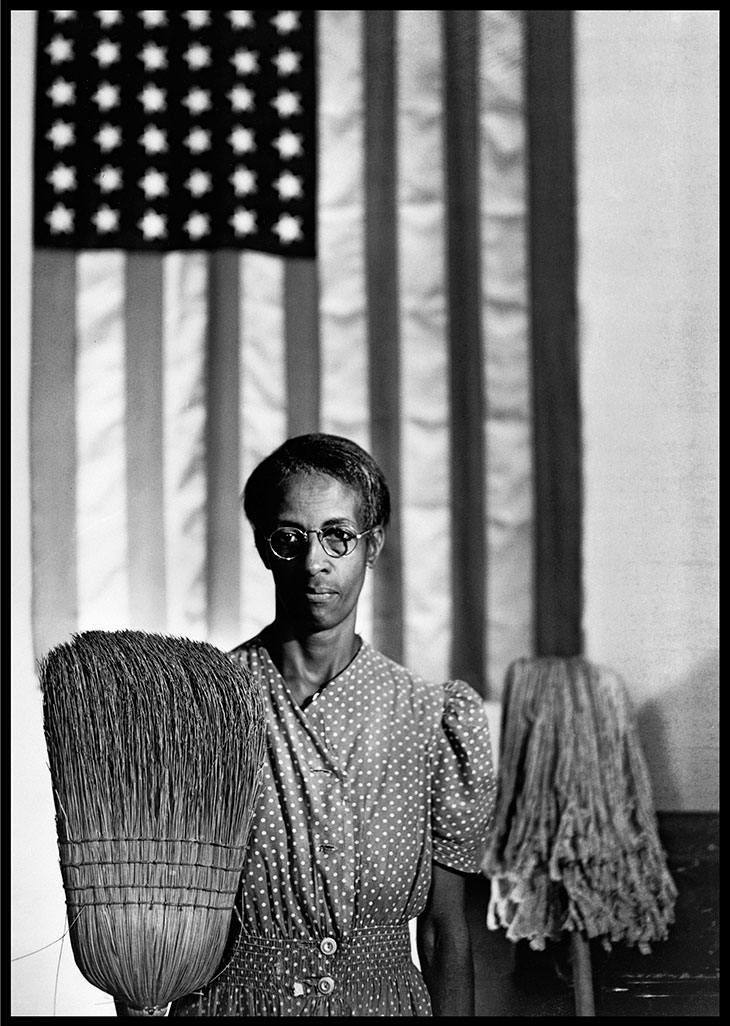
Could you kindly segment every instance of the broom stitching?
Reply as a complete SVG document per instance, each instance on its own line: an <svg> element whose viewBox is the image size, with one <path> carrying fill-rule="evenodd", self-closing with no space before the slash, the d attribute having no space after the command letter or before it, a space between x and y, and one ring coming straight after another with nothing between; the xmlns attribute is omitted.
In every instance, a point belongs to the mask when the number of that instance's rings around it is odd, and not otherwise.
<svg viewBox="0 0 730 1026"><path fill-rule="evenodd" d="M119 836L115 837L99 837L76 839L67 838L60 841L61 845L105 843L111 842L132 843L140 841L163 844L174 843L195 844L237 851L245 850L246 845L239 845L196 838L180 838L138 837Z"/></svg>
<svg viewBox="0 0 730 1026"><path fill-rule="evenodd" d="M143 890L157 890L160 884L118 883L94 883L83 885L65 885L65 891L85 891L96 889L126 890L130 889ZM209 887L191 884L166 884L164 889L172 891L179 890L226 894L236 894L239 887L224 889L220 887Z"/></svg>
<svg viewBox="0 0 730 1026"><path fill-rule="evenodd" d="M170 866L186 868L199 868L214 869L225 873L240 872L240 868L224 866L209 863L191 862L182 863L178 861L151 859L127 860L84 860L77 862L60 862L61 868L75 868L87 866L115 865L119 866L126 865L143 865Z"/></svg>
<svg viewBox="0 0 730 1026"><path fill-rule="evenodd" d="M166 899L113 900L93 901L84 901L82 906L73 901L66 901L67 907L73 909L81 907L82 909L91 907L124 906L149 907L156 905L171 909L194 908L203 911L224 911L229 914L231 910L230 902L223 905L202 904L198 902L183 902ZM235 892L220 892L224 893L237 893Z"/></svg>

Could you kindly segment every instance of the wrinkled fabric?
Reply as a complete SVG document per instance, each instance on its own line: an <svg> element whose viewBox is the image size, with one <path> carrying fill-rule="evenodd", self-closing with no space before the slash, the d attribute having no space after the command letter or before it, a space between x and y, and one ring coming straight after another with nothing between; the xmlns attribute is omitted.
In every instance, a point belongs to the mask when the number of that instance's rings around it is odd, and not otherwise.
<svg viewBox="0 0 730 1026"><path fill-rule="evenodd" d="M381 931L395 928L401 938L407 936L408 922L423 912L430 886L432 861L465 873L478 872L489 838L496 791L487 718L481 698L465 681L430 684L363 643L353 661L303 708L298 706L259 638L255 638L231 654L263 683L268 705L268 757L242 878L239 941L224 969L203 992L175 1003L171 1015L432 1015L424 980L410 957L394 958L398 945ZM310 943L316 952L323 941L337 946L318 977L315 971L302 980L286 969L293 945ZM281 971L257 983L245 973L260 942L282 946ZM335 982L330 994L317 989L322 977ZM389 943L394 957L387 965L374 952L387 952Z"/></svg>

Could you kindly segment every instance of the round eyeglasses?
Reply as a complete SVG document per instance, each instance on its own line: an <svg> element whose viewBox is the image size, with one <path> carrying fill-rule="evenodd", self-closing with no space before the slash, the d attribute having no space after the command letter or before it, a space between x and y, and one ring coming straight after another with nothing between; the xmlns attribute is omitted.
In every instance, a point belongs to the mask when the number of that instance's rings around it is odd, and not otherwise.
<svg viewBox="0 0 730 1026"><path fill-rule="evenodd" d="M335 558L339 558L348 554L354 550L358 540L371 532L372 528L359 533L355 533L343 527L334 526L319 530L306 530L294 527L279 527L266 540L275 556L284 560L292 560L304 554L307 550L309 534L316 534L322 547L327 554Z"/></svg>

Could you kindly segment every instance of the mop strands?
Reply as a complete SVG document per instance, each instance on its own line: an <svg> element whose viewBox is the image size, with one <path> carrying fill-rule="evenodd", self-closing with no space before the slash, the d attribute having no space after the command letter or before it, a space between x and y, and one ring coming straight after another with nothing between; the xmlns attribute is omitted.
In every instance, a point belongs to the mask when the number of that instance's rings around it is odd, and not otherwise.
<svg viewBox="0 0 730 1026"><path fill-rule="evenodd" d="M481 868L492 884L486 923L490 929L504 928L511 941L526 939L535 951L569 931L588 939L599 938L606 950L619 941L649 953L652 942L665 939L674 917L676 892L659 838L648 776L628 695L619 676L580 657L518 659L508 668L502 715L499 782L494 836Z"/></svg>
<svg viewBox="0 0 730 1026"><path fill-rule="evenodd" d="M219 967L229 936L233 908L260 783L265 741L265 716L262 696L250 675L210 644L138 631L88 631L51 650L39 664L45 731L54 796L61 869L74 959L85 979L138 1014L157 1014L172 1001L207 983Z"/></svg>

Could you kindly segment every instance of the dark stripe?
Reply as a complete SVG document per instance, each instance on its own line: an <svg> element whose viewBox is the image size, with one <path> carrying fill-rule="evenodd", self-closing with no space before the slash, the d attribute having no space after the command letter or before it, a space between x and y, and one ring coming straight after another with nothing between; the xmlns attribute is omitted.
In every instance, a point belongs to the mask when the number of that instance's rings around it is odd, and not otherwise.
<svg viewBox="0 0 730 1026"><path fill-rule="evenodd" d="M239 434L239 256L235 251L211 253L209 258L206 433L207 471L207 582L209 638L222 646L234 644L240 625L240 509L238 504L240 455Z"/></svg>
<svg viewBox="0 0 730 1026"><path fill-rule="evenodd" d="M320 420L320 345L318 280L316 264L314 260L289 258L284 261L284 326L286 357L287 406L288 413L287 432L290 437L319 430Z"/></svg>
<svg viewBox="0 0 730 1026"><path fill-rule="evenodd" d="M127 255L125 301L126 440L128 564L130 603L130 626L140 629L163 632L166 628L166 602L163 475L163 288L162 257L157 254L136 253Z"/></svg>
<svg viewBox="0 0 730 1026"><path fill-rule="evenodd" d="M384 549L374 571L373 588L374 613L373 640L376 647L398 662L403 659L403 610L402 559L400 529L400 469L401 451L399 394L400 378L397 229L395 11L364 11L365 199L365 253L368 325L371 448L387 479L393 500L393 514Z"/></svg>
<svg viewBox="0 0 730 1026"><path fill-rule="evenodd" d="M479 11L444 11L442 21L445 63L445 104L444 117L446 162L448 327L449 335L452 546L451 568L452 622L451 674L466 680L481 693L486 695L486 579L484 428L485 414L481 310L482 306L479 172L478 69Z"/></svg>
<svg viewBox="0 0 730 1026"><path fill-rule="evenodd" d="M75 381L76 367L76 266L74 253L38 250L33 258L32 343L30 392L30 449L32 552L32 607L34 652L37 658L57 644L66 641L77 626L77 593L76 494L77 462Z"/></svg>
<svg viewBox="0 0 730 1026"><path fill-rule="evenodd" d="M576 314L576 251L572 11L528 11L526 23L528 142L528 172L531 233L530 238L535 516L535 655L569 656L582 653L582 496L581 443Z"/></svg>

